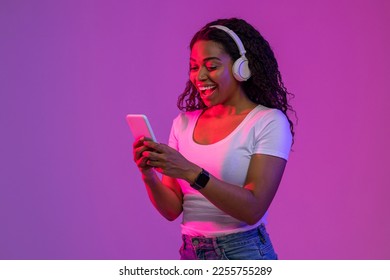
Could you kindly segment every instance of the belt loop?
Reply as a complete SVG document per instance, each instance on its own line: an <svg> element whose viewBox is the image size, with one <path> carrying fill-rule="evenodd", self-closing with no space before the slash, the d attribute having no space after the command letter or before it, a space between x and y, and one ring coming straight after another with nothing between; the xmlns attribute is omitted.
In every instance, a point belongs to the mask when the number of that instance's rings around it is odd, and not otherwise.
<svg viewBox="0 0 390 280"><path fill-rule="evenodd" d="M217 239L218 239L217 237L213 237L212 239L213 245L213 247L217 256L218 256L218 259L221 259L222 254L219 246L218 243Z"/></svg>
<svg viewBox="0 0 390 280"><path fill-rule="evenodd" d="M266 242L265 238L261 230L261 228L263 225L264 224L260 224L257 228L260 240L262 244L265 244Z"/></svg>

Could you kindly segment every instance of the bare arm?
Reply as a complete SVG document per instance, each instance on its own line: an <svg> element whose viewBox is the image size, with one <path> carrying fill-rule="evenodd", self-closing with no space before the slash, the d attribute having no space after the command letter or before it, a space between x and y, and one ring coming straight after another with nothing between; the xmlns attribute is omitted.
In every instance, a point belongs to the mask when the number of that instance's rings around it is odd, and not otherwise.
<svg viewBox="0 0 390 280"><path fill-rule="evenodd" d="M248 170L246 181L244 187L241 187L224 182L211 175L210 179L205 188L200 191L208 200L221 210L235 218L244 221L249 224L255 224L264 214L267 210L275 195L282 177L286 163L284 159L272 156L257 154L252 156ZM148 141L144 144L153 149L157 152L146 152L145 156L149 159L148 164L155 167L159 172L175 178L181 178L192 184L200 172L202 168L187 160L180 154L166 145L153 143Z"/></svg>
<svg viewBox="0 0 390 280"><path fill-rule="evenodd" d="M205 197L217 207L233 217L246 222L248 224L254 224L261 219L269 207L275 195L281 180L284 170L286 164L285 160L280 158L271 156L258 154L252 156L249 167L245 184L243 188L223 182L212 176L206 187L200 191Z"/></svg>
<svg viewBox="0 0 390 280"><path fill-rule="evenodd" d="M142 138L134 142L133 148L134 160L140 171L149 197L152 203L162 216L171 221L176 219L182 213L182 205L183 195L176 179L167 176L163 176L161 181L155 171L151 166L146 164L147 159L145 158L143 154L148 148L143 145L143 140Z"/></svg>

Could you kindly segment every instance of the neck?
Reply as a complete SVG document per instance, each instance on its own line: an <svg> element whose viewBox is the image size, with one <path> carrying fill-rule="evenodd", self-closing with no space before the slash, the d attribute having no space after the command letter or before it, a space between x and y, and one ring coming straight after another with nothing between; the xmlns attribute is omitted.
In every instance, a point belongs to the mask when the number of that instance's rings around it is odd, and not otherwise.
<svg viewBox="0 0 390 280"><path fill-rule="evenodd" d="M207 113L211 116L218 117L224 117L228 116L246 114L250 112L251 110L257 106L257 104L249 100L249 99L245 94L239 98L234 102L232 102L224 104L218 104L213 106L206 109Z"/></svg>

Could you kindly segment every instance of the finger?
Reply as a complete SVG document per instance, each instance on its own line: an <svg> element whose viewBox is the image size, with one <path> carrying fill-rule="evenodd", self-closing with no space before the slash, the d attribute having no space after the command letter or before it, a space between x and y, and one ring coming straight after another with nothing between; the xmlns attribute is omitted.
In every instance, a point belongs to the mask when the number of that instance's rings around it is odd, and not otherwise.
<svg viewBox="0 0 390 280"><path fill-rule="evenodd" d="M142 153L143 156L148 158L149 159L153 161L165 161L165 155L147 150Z"/></svg>
<svg viewBox="0 0 390 280"><path fill-rule="evenodd" d="M145 146L141 146L137 148L136 147L133 151L133 154L134 160L137 160L143 156L145 151L149 150L149 148Z"/></svg>
<svg viewBox="0 0 390 280"><path fill-rule="evenodd" d="M150 159L146 161L146 164L149 166L156 168L163 169L165 165L163 164L165 163L157 160L150 160Z"/></svg>
<svg viewBox="0 0 390 280"><path fill-rule="evenodd" d="M145 137L142 136L138 138L133 142L133 148L136 148L144 145L143 142L145 141Z"/></svg>
<svg viewBox="0 0 390 280"><path fill-rule="evenodd" d="M155 142L152 138L146 137L144 137L144 141L149 141L155 143Z"/></svg>
<svg viewBox="0 0 390 280"><path fill-rule="evenodd" d="M145 157L142 156L141 158L136 161L136 165L140 168L144 169L149 168L153 168L153 167L158 165L158 161L150 160L149 158Z"/></svg>
<svg viewBox="0 0 390 280"><path fill-rule="evenodd" d="M138 167L139 168L143 168L148 167L147 161L149 160L145 158L141 158L136 161L135 162Z"/></svg>
<svg viewBox="0 0 390 280"><path fill-rule="evenodd" d="M144 145L144 142L147 141L153 143L155 142L150 138L143 136L141 136L135 140L133 144L133 147Z"/></svg>
<svg viewBox="0 0 390 280"><path fill-rule="evenodd" d="M161 153L165 151L165 145L160 143L158 143L151 141L144 141L144 145Z"/></svg>

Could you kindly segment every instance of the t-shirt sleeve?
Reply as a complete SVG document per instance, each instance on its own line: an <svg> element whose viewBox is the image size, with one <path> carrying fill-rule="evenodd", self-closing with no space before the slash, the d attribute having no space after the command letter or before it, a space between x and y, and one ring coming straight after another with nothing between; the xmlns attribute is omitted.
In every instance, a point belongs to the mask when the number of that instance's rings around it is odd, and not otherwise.
<svg viewBox="0 0 390 280"><path fill-rule="evenodd" d="M179 114L173 121L168 141L168 145L172 148L176 150L179 150L179 141L178 137L179 135L178 133L180 130L181 114Z"/></svg>
<svg viewBox="0 0 390 280"><path fill-rule="evenodd" d="M290 130L290 126L286 116L280 111L276 109L272 110L264 116L264 119L256 124L255 143L254 154L265 154L283 158L284 159L288 160L289 154L291 149L292 141L292 135Z"/></svg>

